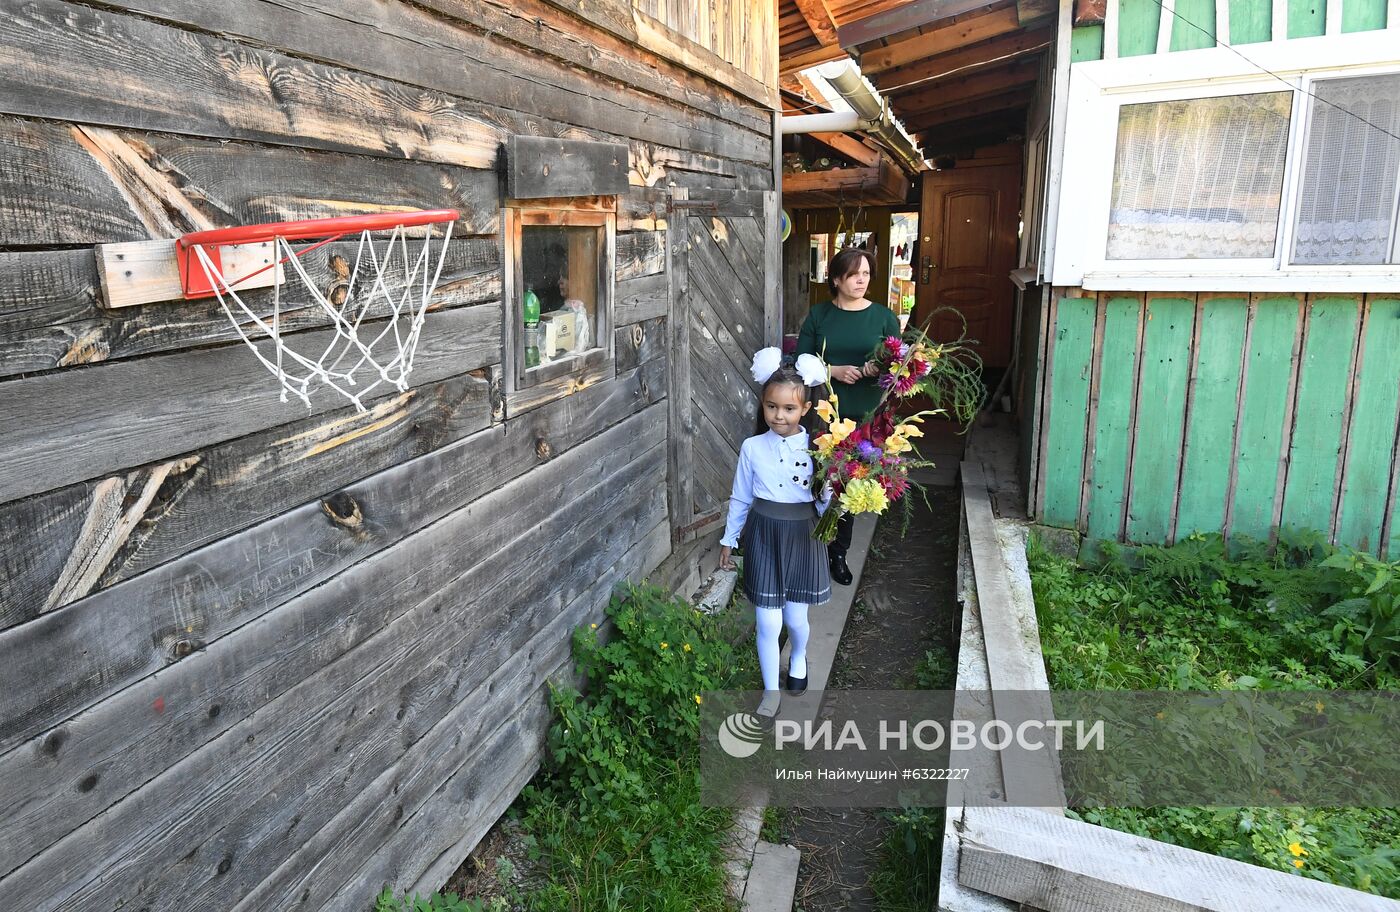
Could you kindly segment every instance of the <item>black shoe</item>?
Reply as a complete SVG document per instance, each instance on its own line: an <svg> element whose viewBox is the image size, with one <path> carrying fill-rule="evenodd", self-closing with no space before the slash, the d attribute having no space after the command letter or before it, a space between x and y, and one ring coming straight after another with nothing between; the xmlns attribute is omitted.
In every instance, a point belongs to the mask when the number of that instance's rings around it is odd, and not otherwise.
<svg viewBox="0 0 1400 912"><path fill-rule="evenodd" d="M798 696L806 693L808 680L806 676L799 678L789 675L787 681L786 691L789 695Z"/></svg>
<svg viewBox="0 0 1400 912"><path fill-rule="evenodd" d="M845 555L831 555L829 559L830 573L833 581L840 585L850 585L853 580L853 575L846 562Z"/></svg>

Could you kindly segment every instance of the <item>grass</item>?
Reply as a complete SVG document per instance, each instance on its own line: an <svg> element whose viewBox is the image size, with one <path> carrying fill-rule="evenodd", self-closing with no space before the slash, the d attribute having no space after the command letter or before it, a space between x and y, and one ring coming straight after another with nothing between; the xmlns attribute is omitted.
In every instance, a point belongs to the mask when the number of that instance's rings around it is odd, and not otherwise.
<svg viewBox="0 0 1400 912"><path fill-rule="evenodd" d="M1317 534L1284 535L1275 549L1246 545L1233 557L1219 536L1193 536L1174 546L1125 549L1104 545L1105 564L1088 569L1050 553L1033 537L1028 554L1047 670L1052 688L1062 690L1223 690L1400 689L1396 610L1400 605L1400 565L1325 546ZM1400 899L1400 808L1083 808L1073 814L1089 822L1254 864Z"/></svg>
<svg viewBox="0 0 1400 912"><path fill-rule="evenodd" d="M753 673L735 650L734 613L713 617L655 587L636 586L614 598L607 609L611 630L592 625L574 632L573 648L578 672L586 687L559 686L549 695L555 714L541 771L508 812L519 821L529 862L524 887L512 890L506 907L541 912L599 912L644 909L660 912L733 912L724 873L724 847L733 818L730 808L701 807L698 748L701 694L744 685ZM447 896L397 898L386 892L375 912L496 912L499 907Z"/></svg>

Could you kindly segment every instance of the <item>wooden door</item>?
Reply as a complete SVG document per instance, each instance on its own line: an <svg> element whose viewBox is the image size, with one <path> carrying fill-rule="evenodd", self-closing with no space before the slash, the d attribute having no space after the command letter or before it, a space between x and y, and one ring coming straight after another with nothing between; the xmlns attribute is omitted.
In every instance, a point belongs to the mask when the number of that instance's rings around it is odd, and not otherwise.
<svg viewBox="0 0 1400 912"><path fill-rule="evenodd" d="M955 340L964 329L956 314L938 309L952 307L966 319L966 335L979 343L977 349L988 368L1005 368L1010 362L1015 287L1008 276L1017 264L1021 168L1018 163L928 172L923 178L919 253L914 272L918 284L912 325L922 326L934 314L929 335L938 340Z"/></svg>
<svg viewBox="0 0 1400 912"><path fill-rule="evenodd" d="M670 430L669 437L669 500L673 541L679 543L717 530L725 520L739 446L755 432L759 392L749 373L753 354L763 346L780 344L781 320L780 280L781 259L776 192L738 193L716 201L686 198L671 201L667 238L670 294L668 320Z"/></svg>

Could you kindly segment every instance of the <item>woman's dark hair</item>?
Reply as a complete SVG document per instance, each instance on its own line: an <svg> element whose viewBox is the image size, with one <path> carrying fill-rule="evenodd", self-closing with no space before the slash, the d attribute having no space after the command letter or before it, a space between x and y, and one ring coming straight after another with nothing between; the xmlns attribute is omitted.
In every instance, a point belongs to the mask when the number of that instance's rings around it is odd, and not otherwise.
<svg viewBox="0 0 1400 912"><path fill-rule="evenodd" d="M838 290L835 282L859 270L859 260L863 259L868 262L872 277L876 269L876 261L871 252L862 248L845 248L838 252L829 262L827 282L830 291L834 296Z"/></svg>
<svg viewBox="0 0 1400 912"><path fill-rule="evenodd" d="M756 433L761 434L768 430L763 411L763 398L769 388L778 385L790 385L798 387L802 392L802 401L812 402L815 387L808 387L794 365L785 361L765 382L760 390L756 420ZM816 409L810 409L801 419L801 426L811 434L817 429Z"/></svg>

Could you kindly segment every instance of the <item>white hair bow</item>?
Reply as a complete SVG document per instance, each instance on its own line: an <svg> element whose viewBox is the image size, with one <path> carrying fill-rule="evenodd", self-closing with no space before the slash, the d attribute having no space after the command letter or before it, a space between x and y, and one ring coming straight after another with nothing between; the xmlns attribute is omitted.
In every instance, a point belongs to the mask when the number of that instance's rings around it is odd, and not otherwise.
<svg viewBox="0 0 1400 912"><path fill-rule="evenodd" d="M782 353L779 348L770 346L760 350L754 354L751 370L753 378L756 383L763 384L780 368L782 360Z"/></svg>
<svg viewBox="0 0 1400 912"><path fill-rule="evenodd" d="M811 354L802 354L797 357L795 367L807 386L814 386L826 383L828 379L828 368L820 358Z"/></svg>

